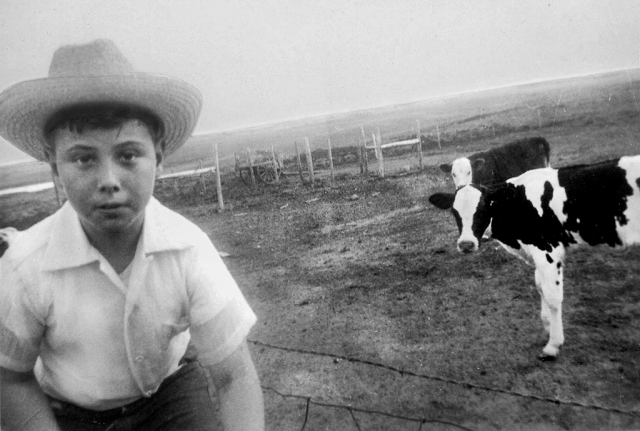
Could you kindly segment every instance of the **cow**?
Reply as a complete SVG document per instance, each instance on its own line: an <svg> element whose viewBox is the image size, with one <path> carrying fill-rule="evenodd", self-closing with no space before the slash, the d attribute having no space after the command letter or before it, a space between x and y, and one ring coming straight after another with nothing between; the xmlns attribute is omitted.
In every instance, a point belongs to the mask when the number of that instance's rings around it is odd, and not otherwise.
<svg viewBox="0 0 640 431"><path fill-rule="evenodd" d="M456 188L472 183L490 187L504 182L508 179L519 175L531 169L549 167L550 155L550 146L547 140L541 137L532 137L519 140L481 152L473 154L468 157L462 157L455 160L450 164L441 164L440 169L444 172L452 175Z"/></svg>
<svg viewBox="0 0 640 431"><path fill-rule="evenodd" d="M451 209L459 228L457 247L461 253L477 252L483 231L490 226L493 237L508 251L535 266L535 283L541 298L541 317L544 329L549 337L540 357L544 360L555 359L564 340L562 317L564 256L567 249L583 244L593 246L603 244L613 247L623 247L640 243L640 154L588 165L531 170L492 189L472 184L464 186L454 193L435 193L428 200L439 209Z"/></svg>

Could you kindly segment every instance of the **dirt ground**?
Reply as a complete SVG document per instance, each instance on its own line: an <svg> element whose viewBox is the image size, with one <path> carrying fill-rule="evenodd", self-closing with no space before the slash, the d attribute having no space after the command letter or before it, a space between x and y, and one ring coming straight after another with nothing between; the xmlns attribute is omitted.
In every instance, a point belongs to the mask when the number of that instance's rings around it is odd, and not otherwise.
<svg viewBox="0 0 640 431"><path fill-rule="evenodd" d="M299 178L289 178L277 186L247 186L232 174L223 178L226 209L220 212L209 182L209 195L200 197L190 188L177 189L168 183L157 187L157 198L198 224L211 238L260 319L250 334L250 343L264 389L268 430L625 430L640 429L640 289L640 250L579 249L570 254L566 265L564 315L566 342L557 361L544 363L536 359L545 342L539 317L539 299L533 284L533 270L489 241L477 255L465 256L455 251L456 229L451 215L428 205L427 197L435 191L452 190L452 184L437 167L439 161L452 159L450 153L428 156L426 169L418 171L415 159L389 159L387 177L360 176L355 166L338 174L333 187L325 174L314 187L302 184ZM30 197L4 198L2 225L14 224L7 212L23 211L22 222L26 224L54 202L50 194L46 199ZM575 137L553 136L554 162L560 163L580 153L562 145Z"/></svg>
<svg viewBox="0 0 640 431"><path fill-rule="evenodd" d="M426 198L436 190L451 189L452 185L438 169L436 156L422 173L400 158L385 179L359 176L355 170L341 175L332 188L325 176L313 189L292 178L279 186L250 188L230 177L224 185L230 197L227 210L219 213L215 203L176 208L208 233L219 250L229 255L224 259L260 318L250 337L265 392L268 426L271 430L341 430L472 429L477 430L640 429L640 370L637 359L640 348L640 271L640 250L578 249L567 260L564 312L566 344L556 362L541 362L536 358L545 342L539 317L539 299L533 284L533 270L489 241L476 256L463 256L455 250L456 230L451 215L431 207Z"/></svg>

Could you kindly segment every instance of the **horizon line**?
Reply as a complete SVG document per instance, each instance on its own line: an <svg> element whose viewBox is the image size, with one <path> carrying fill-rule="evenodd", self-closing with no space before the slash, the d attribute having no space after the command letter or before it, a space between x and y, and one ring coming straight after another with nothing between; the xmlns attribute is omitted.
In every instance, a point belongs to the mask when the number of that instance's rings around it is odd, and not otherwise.
<svg viewBox="0 0 640 431"><path fill-rule="evenodd" d="M200 133L192 135L191 138L206 136L216 134L241 131L291 122L337 115L377 109L393 106L407 105L417 103L434 101L464 95L484 92L534 84L571 79L583 78L602 75L640 70L640 66L615 69L610 69L551 78L541 78L509 84L460 91L458 92L446 93L430 97L401 102L393 102L348 110L334 111L306 116L294 117L260 123L254 125Z"/></svg>
<svg viewBox="0 0 640 431"><path fill-rule="evenodd" d="M636 67L630 67L597 71L551 78L541 78L504 85L466 90L427 97L408 101L383 104L349 110L336 111L306 116L294 117L261 123L253 125L216 131L205 132L191 135L187 140L186 144L189 139L205 137L216 134L245 131L257 128L272 126L298 121L314 119L336 115L359 112L378 109L393 106L399 106L425 102L435 101L459 96L503 89L541 83L589 77L624 72L628 73L635 70L640 70L640 66ZM42 162L25 154L26 159L21 159L5 162L0 162L0 167L10 166L25 163Z"/></svg>

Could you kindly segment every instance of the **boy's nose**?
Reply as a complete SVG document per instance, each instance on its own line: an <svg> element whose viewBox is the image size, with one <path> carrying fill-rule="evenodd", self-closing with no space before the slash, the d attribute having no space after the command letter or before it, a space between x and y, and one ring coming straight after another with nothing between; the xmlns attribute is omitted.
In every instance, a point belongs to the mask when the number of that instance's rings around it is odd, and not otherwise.
<svg viewBox="0 0 640 431"><path fill-rule="evenodd" d="M99 183L98 187L101 192L107 192L112 193L120 190L120 184L117 173L117 168L109 163L105 163L100 169L99 178Z"/></svg>

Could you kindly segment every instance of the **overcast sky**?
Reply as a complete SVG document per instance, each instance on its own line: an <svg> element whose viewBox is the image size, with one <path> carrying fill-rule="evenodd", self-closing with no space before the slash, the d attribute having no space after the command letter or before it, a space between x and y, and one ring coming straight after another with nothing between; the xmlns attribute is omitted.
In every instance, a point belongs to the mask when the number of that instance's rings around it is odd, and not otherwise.
<svg viewBox="0 0 640 431"><path fill-rule="evenodd" d="M545 79L640 67L640 1L634 0L298 0L250 0L234 1L201 0L0 0L0 91L19 81L46 77L54 49L63 44L86 42L96 38L109 38L115 41L137 70L174 75L196 86L203 92L204 106L195 134L234 129L289 119L422 100L442 95ZM0 163L15 159L19 153L0 141Z"/></svg>

